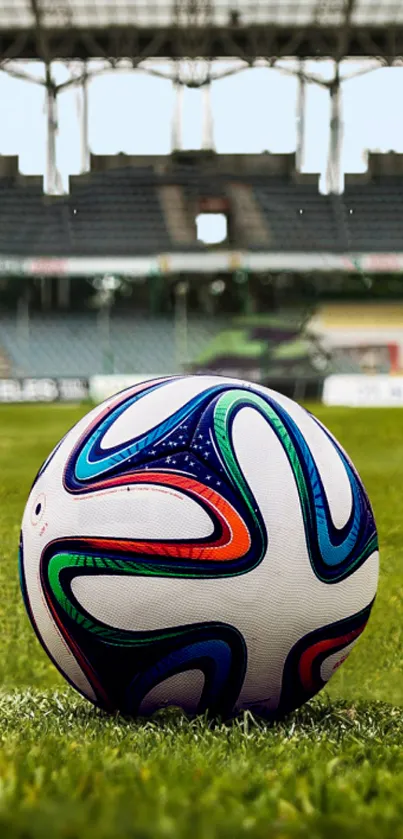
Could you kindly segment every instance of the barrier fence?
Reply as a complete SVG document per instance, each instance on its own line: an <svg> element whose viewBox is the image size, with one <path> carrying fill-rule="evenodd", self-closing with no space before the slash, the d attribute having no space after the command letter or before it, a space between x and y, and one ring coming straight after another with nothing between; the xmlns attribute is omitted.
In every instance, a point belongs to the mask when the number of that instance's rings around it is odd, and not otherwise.
<svg viewBox="0 0 403 839"><path fill-rule="evenodd" d="M373 375L334 375L321 379L307 379L295 378L266 380L260 383L298 401L321 401L326 405L354 407L403 407L403 376ZM123 389L155 376L101 375L88 378L0 378L0 403L18 404L25 403L77 403L90 401L98 404Z"/></svg>

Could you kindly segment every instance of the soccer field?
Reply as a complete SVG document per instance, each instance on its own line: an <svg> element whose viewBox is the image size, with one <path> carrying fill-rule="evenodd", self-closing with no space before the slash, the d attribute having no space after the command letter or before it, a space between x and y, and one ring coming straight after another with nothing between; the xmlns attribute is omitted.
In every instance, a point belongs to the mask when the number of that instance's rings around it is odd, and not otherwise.
<svg viewBox="0 0 403 839"><path fill-rule="evenodd" d="M0 707L1 729L0 772L0 837L84 839L154 838L229 839L240 836L264 839L360 837L403 837L403 671L403 412L396 410L313 409L350 453L362 476L374 506L380 536L381 570L379 592L368 627L352 654L332 680L325 693L282 723L270 726L255 720L248 714L226 727L203 720L190 721L177 711L169 711L148 722L132 722L98 712L66 685L42 650L28 622L19 591L17 554L20 519L33 477L54 444L87 409L61 406L4 406L0 408L0 523L1 527L0 604Z"/></svg>

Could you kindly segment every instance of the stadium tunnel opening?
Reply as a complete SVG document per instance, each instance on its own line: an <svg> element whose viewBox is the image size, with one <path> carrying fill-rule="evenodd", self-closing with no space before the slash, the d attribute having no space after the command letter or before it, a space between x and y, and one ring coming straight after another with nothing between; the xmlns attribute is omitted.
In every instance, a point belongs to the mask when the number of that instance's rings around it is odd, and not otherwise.
<svg viewBox="0 0 403 839"><path fill-rule="evenodd" d="M220 195L201 196L198 203L195 220L197 235L197 239L204 244L212 246L224 244L232 238L230 227L230 204L227 197Z"/></svg>
<svg viewBox="0 0 403 839"><path fill-rule="evenodd" d="M203 243L209 245L216 245L224 243L228 238L228 217L223 213L201 213L196 217L197 239Z"/></svg>

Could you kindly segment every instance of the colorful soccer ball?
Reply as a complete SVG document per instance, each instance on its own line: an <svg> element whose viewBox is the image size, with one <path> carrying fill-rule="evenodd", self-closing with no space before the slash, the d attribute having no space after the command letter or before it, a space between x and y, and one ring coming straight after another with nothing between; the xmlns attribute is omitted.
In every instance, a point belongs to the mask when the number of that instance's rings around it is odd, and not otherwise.
<svg viewBox="0 0 403 839"><path fill-rule="evenodd" d="M167 706L180 706L190 713L207 712L224 717L245 709L275 717L291 711L316 694L348 655L366 625L376 593L378 574L378 544L373 514L363 485L343 449L319 422L290 399L266 388L212 376L181 376L149 381L115 396L93 410L64 437L41 468L31 490L22 523L20 562L23 595L32 624L47 653L69 682L89 700L107 710L139 716Z"/></svg>

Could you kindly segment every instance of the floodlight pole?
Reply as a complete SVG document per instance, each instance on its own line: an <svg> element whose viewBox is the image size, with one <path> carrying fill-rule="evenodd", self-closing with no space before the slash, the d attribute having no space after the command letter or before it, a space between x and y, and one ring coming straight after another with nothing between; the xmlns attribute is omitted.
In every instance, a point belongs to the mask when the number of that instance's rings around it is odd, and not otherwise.
<svg viewBox="0 0 403 839"><path fill-rule="evenodd" d="M341 177L341 156L342 134L341 103L341 84L339 72L339 64L336 62L335 74L334 78L329 87L330 95L331 114L330 121L330 138L326 180L327 184L327 189L329 193L339 194L342 190Z"/></svg>
<svg viewBox="0 0 403 839"><path fill-rule="evenodd" d="M296 123L296 131L297 135L296 140L296 168L298 172L302 171L304 159L305 145L305 132L306 124L305 120L306 102L306 81L304 73L304 61L301 59L299 68L298 79L297 106Z"/></svg>
<svg viewBox="0 0 403 839"><path fill-rule="evenodd" d="M215 149L214 140L214 127L211 97L211 82L209 81L202 87L203 107L203 123L202 146L203 150L211 151Z"/></svg>

